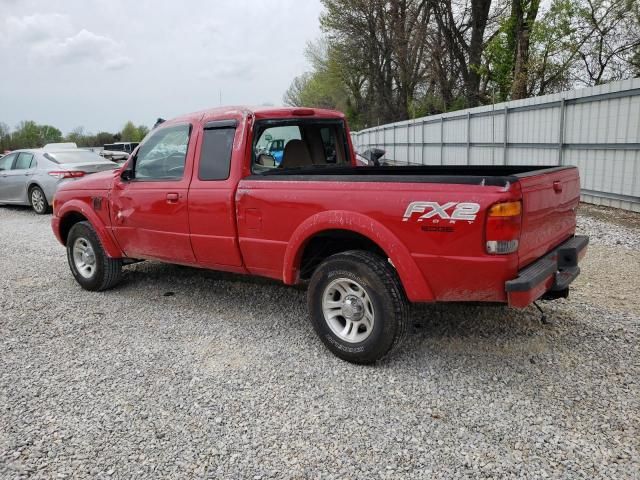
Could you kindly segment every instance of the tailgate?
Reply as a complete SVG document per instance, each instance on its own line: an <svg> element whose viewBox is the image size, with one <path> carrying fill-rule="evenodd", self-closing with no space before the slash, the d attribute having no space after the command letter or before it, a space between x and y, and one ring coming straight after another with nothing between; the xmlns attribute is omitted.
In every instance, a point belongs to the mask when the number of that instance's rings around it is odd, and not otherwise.
<svg viewBox="0 0 640 480"><path fill-rule="evenodd" d="M523 199L523 215L519 251L519 268L524 267L541 257L575 233L576 221L576 212L580 197L580 183L578 169L573 167L542 170L522 176L519 180L521 186Z"/></svg>

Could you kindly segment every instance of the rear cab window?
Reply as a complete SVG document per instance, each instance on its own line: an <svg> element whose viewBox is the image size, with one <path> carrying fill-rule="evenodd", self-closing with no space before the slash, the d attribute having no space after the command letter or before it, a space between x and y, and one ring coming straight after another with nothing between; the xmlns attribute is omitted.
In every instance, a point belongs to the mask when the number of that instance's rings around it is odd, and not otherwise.
<svg viewBox="0 0 640 480"><path fill-rule="evenodd" d="M274 120L258 121L254 130L252 168L252 173L256 174L304 168L309 169L331 166L350 166L349 150L347 146L344 122L340 120L308 119L293 119L289 120Z"/></svg>

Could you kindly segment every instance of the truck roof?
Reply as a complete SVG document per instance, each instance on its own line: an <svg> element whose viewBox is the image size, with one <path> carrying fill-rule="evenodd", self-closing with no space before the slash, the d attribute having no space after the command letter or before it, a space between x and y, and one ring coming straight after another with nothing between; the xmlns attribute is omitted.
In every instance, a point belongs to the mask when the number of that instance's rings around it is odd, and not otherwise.
<svg viewBox="0 0 640 480"><path fill-rule="evenodd" d="M302 118L307 117L333 119L344 119L344 114L338 111L324 109L301 107L247 106L223 106L185 114L171 119L167 121L168 124L177 122L192 121L199 121L205 118L211 120L220 119L243 118L249 115L254 115L256 119L277 118Z"/></svg>

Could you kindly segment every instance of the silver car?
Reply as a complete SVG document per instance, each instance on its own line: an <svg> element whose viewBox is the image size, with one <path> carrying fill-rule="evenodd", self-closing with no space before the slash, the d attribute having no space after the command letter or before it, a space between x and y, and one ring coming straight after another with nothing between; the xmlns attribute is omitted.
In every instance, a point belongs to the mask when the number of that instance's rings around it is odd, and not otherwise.
<svg viewBox="0 0 640 480"><path fill-rule="evenodd" d="M90 151L76 148L60 149L53 149L45 147L41 149L26 149L13 151L0 159L0 204L31 205L36 214L44 214L49 212L54 195L60 184L97 172L114 169L119 167L113 162L109 161Z"/></svg>

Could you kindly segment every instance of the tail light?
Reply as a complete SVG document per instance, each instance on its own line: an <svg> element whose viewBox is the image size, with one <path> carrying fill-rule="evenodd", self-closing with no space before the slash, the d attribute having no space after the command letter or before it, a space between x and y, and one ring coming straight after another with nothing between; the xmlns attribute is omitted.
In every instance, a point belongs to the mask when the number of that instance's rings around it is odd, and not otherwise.
<svg viewBox="0 0 640 480"><path fill-rule="evenodd" d="M87 173L83 171L52 171L47 173L49 174L49 175L54 177L60 179L79 178L82 177Z"/></svg>
<svg viewBox="0 0 640 480"><path fill-rule="evenodd" d="M486 251L490 254L508 254L516 252L518 249L522 218L522 205L520 201L498 203L491 206L487 214L485 231L486 239Z"/></svg>

